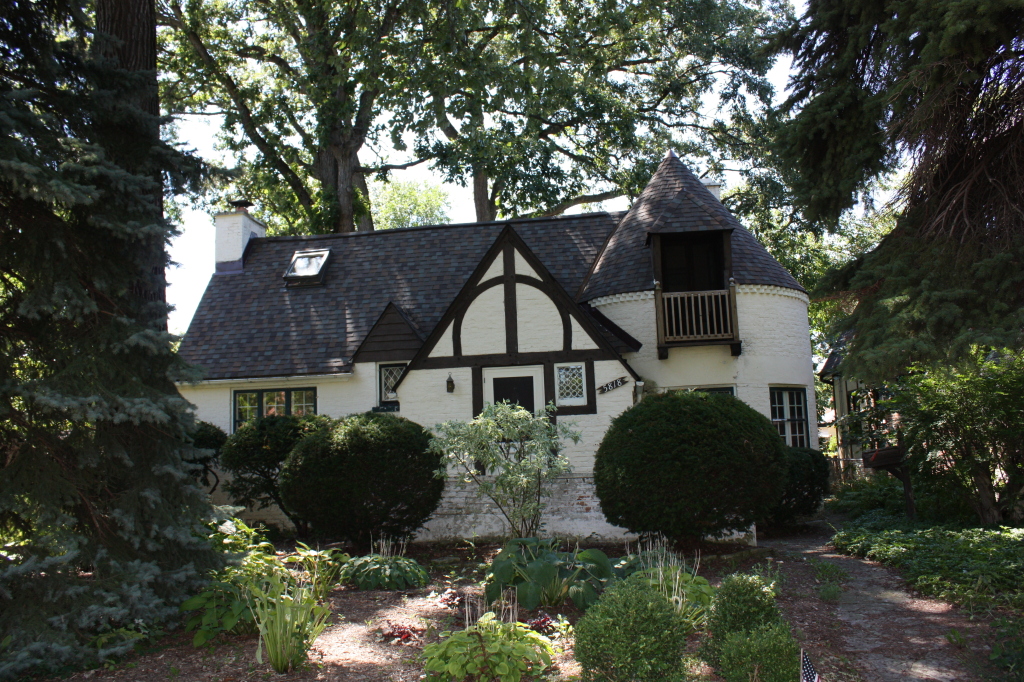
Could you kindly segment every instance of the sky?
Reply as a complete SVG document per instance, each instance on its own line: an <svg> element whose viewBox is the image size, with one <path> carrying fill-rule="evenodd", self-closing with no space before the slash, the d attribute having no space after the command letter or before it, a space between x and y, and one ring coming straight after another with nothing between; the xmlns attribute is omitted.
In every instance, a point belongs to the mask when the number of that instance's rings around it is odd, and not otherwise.
<svg viewBox="0 0 1024 682"><path fill-rule="evenodd" d="M171 267L167 270L168 300L174 307L169 317L169 328L172 333L184 334L192 318L214 269L214 226L212 214L185 208L179 227L181 234L173 239L170 247ZM220 121L215 117L187 116L177 122L179 140L188 148L194 149L202 158L231 166L231 160L216 149L216 135ZM392 175L395 179L405 181L428 181L441 185L448 191L450 206L448 212L451 223L475 222L471 189L442 181L440 177L423 164ZM769 74L777 93L783 93L790 70L790 60L782 59ZM628 200L623 197L601 204L605 210L613 211L628 208ZM727 174L724 185L729 186L730 178Z"/></svg>

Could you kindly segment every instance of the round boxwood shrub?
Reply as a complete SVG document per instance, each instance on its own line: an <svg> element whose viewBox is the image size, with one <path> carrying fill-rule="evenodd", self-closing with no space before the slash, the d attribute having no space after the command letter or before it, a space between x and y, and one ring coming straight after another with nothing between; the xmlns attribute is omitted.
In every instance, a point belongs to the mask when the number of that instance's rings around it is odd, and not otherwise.
<svg viewBox="0 0 1024 682"><path fill-rule="evenodd" d="M296 511L284 502L279 491L279 479L285 460L297 443L307 435L324 427L331 420L322 416L297 417L293 416L274 416L255 419L245 423L229 436L221 449L220 466L232 476L224 488L236 503L261 508L276 504L296 526L300 533L305 533L305 524Z"/></svg>
<svg viewBox="0 0 1024 682"><path fill-rule="evenodd" d="M729 636L738 633L746 633L752 630L781 621L781 613L776 603L773 586L760 576L745 574L733 574L725 578L713 597L706 624L708 636L702 643L701 656L713 664L718 664L722 647Z"/></svg>
<svg viewBox="0 0 1024 682"><path fill-rule="evenodd" d="M810 516L818 511L829 489L830 464L827 457L818 451L808 448L786 447L787 483L781 499L772 512L770 520L773 524L780 525L791 523L799 516Z"/></svg>
<svg viewBox="0 0 1024 682"><path fill-rule="evenodd" d="M590 682L629 680L676 680L684 678L682 660L686 647L687 626L668 599L641 576L633 576L609 588L576 624L574 654L583 671L583 680Z"/></svg>
<svg viewBox="0 0 1024 682"><path fill-rule="evenodd" d="M434 474L442 465L440 455L429 452L430 434L419 425L406 419L388 413L365 413L335 421L331 426L301 441L288 457L281 474L279 487L286 504L310 524L314 532L322 536L353 541L360 549L369 548L372 538L407 538L425 522L439 505L445 482Z"/></svg>
<svg viewBox="0 0 1024 682"><path fill-rule="evenodd" d="M785 446L771 421L731 395L696 392L672 392L650 396L613 420L598 450L594 470L596 491L607 521L636 533L659 533L673 540L692 539L748 528L752 522L766 519L781 498L786 476Z"/></svg>
<svg viewBox="0 0 1024 682"><path fill-rule="evenodd" d="M717 672L727 682L747 682L754 679L764 682L790 682L800 678L799 673L800 661L799 646L794 639L787 624L778 621L773 623L761 626L747 632L736 632L727 636L721 647L720 662Z"/></svg>

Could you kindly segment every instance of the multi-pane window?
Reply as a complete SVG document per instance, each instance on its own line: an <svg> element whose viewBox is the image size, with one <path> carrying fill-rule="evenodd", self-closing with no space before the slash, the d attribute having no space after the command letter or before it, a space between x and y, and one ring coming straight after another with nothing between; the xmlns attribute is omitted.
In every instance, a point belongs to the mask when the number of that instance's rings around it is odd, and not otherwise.
<svg viewBox="0 0 1024 682"><path fill-rule="evenodd" d="M556 400L556 405L566 405L570 406L586 404L586 397L584 377L584 364L565 364L555 366Z"/></svg>
<svg viewBox="0 0 1024 682"><path fill-rule="evenodd" d="M316 390L312 388L302 389L282 389L239 391L234 391L234 425L236 429L244 423L258 417L294 415L299 416L316 414Z"/></svg>
<svg viewBox="0 0 1024 682"><path fill-rule="evenodd" d="M806 393L806 388L770 388L771 419L776 426L780 435L787 444L794 447L810 447L809 438Z"/></svg>
<svg viewBox="0 0 1024 682"><path fill-rule="evenodd" d="M383 364L379 366L379 386L380 406L393 409L397 409L398 403L398 396L396 390L396 386L406 366L405 364Z"/></svg>

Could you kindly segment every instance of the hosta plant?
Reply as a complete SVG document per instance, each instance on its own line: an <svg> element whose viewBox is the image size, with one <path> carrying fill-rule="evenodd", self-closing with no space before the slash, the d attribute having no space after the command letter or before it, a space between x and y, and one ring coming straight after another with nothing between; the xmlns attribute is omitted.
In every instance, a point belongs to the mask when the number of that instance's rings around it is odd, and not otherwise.
<svg viewBox="0 0 1024 682"><path fill-rule="evenodd" d="M317 601L323 601L340 581L344 566L351 559L348 554L335 549L318 550L312 549L303 543L297 542L295 554L286 558L284 562L301 567L305 578L310 584Z"/></svg>
<svg viewBox="0 0 1024 682"><path fill-rule="evenodd" d="M515 587L518 604L529 611L541 606L558 607L568 598L580 609L585 609L598 600L599 593L613 576L611 561L604 553L597 549L558 551L557 541L523 538L509 541L492 562L485 591L488 602L496 601L506 588Z"/></svg>
<svg viewBox="0 0 1024 682"><path fill-rule="evenodd" d="M362 590L399 590L426 586L430 581L429 573L413 559L401 556L386 556L379 554L373 554L348 560L341 572L342 581L353 583Z"/></svg>
<svg viewBox="0 0 1024 682"><path fill-rule="evenodd" d="M477 623L462 631L441 633L441 641L424 647L425 667L428 680L458 682L519 682L524 675L537 676L550 666L553 649L548 639L521 623L504 623L497 619L494 613L485 613Z"/></svg>

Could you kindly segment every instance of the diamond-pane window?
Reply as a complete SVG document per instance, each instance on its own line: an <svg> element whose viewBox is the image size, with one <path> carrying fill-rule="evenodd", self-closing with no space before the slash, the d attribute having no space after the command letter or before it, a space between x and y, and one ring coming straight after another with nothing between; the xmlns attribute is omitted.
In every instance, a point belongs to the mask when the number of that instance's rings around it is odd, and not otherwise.
<svg viewBox="0 0 1024 682"><path fill-rule="evenodd" d="M586 397L584 379L584 366L580 364L568 364L566 365L556 365L555 369L556 389L556 404L561 405L586 405Z"/></svg>
<svg viewBox="0 0 1024 682"><path fill-rule="evenodd" d="M407 365L401 364L395 365L379 365L380 387L380 400L381 404L398 402L398 398L395 387L404 370Z"/></svg>

